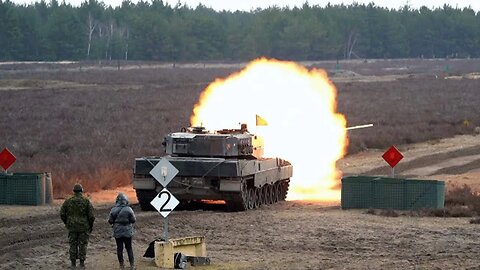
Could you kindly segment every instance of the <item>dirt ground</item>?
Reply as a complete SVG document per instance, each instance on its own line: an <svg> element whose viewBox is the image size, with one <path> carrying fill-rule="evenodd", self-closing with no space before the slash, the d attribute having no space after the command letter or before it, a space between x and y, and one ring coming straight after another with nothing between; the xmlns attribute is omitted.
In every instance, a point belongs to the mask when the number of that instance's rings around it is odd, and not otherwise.
<svg viewBox="0 0 480 270"><path fill-rule="evenodd" d="M480 268L478 257L480 250L480 234L479 225L469 224L469 218L410 217L385 217L366 214L364 210L341 210L338 202L329 203L288 201L273 205L268 205L252 211L234 213L226 212L221 208L191 211L175 211L171 214L169 231L172 238L198 235L206 237L208 254L213 264L208 267L198 267L194 269L476 269ZM68 267L68 251L67 234L59 217L60 199L52 206L33 207L19 206L0 206L0 263L0 269L63 269ZM478 136L456 136L458 137L398 147L405 154L404 167L396 173L401 176L405 172L418 172L415 176L470 184L480 191L478 167L457 175L459 165L468 166L472 159L478 162ZM113 269L117 267L114 241L111 235L111 230L106 220L111 203L118 191L125 191L135 204L135 196L131 186L119 190L88 194L95 203L97 221L90 239L88 251L87 269ZM163 219L157 212L142 212L134 203L137 219L134 248L138 269L155 269L155 264L151 259L141 258L150 240L162 234ZM377 150L369 150L339 160L339 168L346 174L361 174L376 170L385 174L389 173L380 157L382 153ZM437 157L442 154L463 157L465 162L449 162ZM422 160L418 166L406 166L416 160ZM466 149L477 149L476 155L471 155ZM438 169L443 174L436 174L432 168Z"/></svg>

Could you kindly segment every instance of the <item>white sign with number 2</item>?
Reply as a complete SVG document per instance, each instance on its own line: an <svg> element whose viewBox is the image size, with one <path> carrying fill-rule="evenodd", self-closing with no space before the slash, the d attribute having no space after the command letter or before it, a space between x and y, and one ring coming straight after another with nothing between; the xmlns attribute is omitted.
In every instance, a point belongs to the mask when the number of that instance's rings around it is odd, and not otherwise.
<svg viewBox="0 0 480 270"><path fill-rule="evenodd" d="M179 203L179 200L171 193L165 188L151 201L151 205L165 218L170 214Z"/></svg>

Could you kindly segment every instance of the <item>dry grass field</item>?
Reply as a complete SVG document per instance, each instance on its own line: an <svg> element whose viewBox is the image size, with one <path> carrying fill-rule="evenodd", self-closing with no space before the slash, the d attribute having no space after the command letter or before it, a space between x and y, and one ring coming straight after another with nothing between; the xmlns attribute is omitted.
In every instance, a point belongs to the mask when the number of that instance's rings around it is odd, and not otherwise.
<svg viewBox="0 0 480 270"><path fill-rule="evenodd" d="M237 71L241 65L178 65L174 69L172 65L157 63L122 63L118 70L116 63L98 65L90 63L33 64L0 64L0 146L5 146L12 150L18 159L11 171L48 171L53 173L55 197L63 197L74 183L80 181L91 191L111 188L129 183L131 169L134 157L161 154L163 150L161 143L165 134L189 125L189 118L194 104L208 83ZM351 132L348 154L372 148L384 148L394 144L403 144L473 133L475 127L480 126L480 94L480 79L446 79L441 67L448 63L450 72L457 75L475 72L480 61L460 60L379 60L367 62L357 61L342 63L341 67L350 72L337 72L331 77L338 89L338 110L346 115L349 125L375 123L375 128ZM335 69L335 62L307 63L331 71Z"/></svg>
<svg viewBox="0 0 480 270"><path fill-rule="evenodd" d="M0 128L0 145L9 147L18 159L17 163L12 167L12 171L50 171L53 175L55 196L62 197L76 181L80 181L91 191L128 184L134 157L145 155L158 155L163 153L162 141L165 134L189 125L190 112L202 89L218 76L226 76L232 70L216 69L161 69L151 69L116 71L107 70L67 71L60 69L52 71L24 72L0 71Z"/></svg>
<svg viewBox="0 0 480 270"><path fill-rule="evenodd" d="M480 70L480 60L415 60L342 61L338 71L335 62L304 63L307 67L327 68L338 91L338 110L346 115L349 125L373 123L376 127L349 133L348 155L337 163L343 174L389 174L389 169L381 159L383 151L392 144L396 144L406 157L395 170L398 175L443 180L447 182L446 211L417 211L341 210L338 203L328 204L291 201L238 213L225 212L222 208L203 208L193 211L176 211L170 215L170 232L172 237L203 235L207 240L207 251L214 265L198 269L479 269L480 236L479 225L469 223L480 215L480 139L478 135L480 123L480 82L475 74ZM16 154L18 159L11 171L50 171L54 177L55 205L38 207L0 206L0 269L64 269L68 266L67 233L58 216L60 204L75 182L81 180L95 204L97 219L88 249L87 269L116 269L115 244L106 220L112 201L117 191L125 191L135 204L135 196L129 182L134 157L161 154L163 150L161 143L165 134L188 125L192 107L202 90L215 78L227 76L241 68L242 64L185 64L143 63L98 63L29 64L5 63L0 65L0 147L6 146ZM162 231L162 219L157 212L143 212L134 204L138 220L133 244L139 269L155 269L153 261L141 257L149 242ZM126 185L120 189L90 193Z"/></svg>

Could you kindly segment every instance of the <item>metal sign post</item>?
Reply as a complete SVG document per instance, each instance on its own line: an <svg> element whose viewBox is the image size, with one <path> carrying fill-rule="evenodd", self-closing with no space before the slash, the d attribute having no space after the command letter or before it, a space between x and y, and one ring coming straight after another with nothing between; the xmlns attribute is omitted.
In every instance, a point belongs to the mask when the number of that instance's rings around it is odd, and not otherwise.
<svg viewBox="0 0 480 270"><path fill-rule="evenodd" d="M164 218L164 223L163 234L164 232L163 239L166 241L168 241L169 237L168 236L168 216Z"/></svg>
<svg viewBox="0 0 480 270"><path fill-rule="evenodd" d="M166 189L166 187L171 180L177 175L179 171L166 159L162 158L157 164L150 172L150 173L164 188L151 202L151 204L164 218L163 235L164 241L168 241L168 224L169 226L168 216L179 203L178 199L174 197L172 193Z"/></svg>
<svg viewBox="0 0 480 270"><path fill-rule="evenodd" d="M163 237L164 241L168 241L169 237L168 236L168 216L167 216L165 217L164 218L164 222L163 231L164 235ZM167 167L161 167L161 174L163 178L163 182L165 183L167 182L166 179L167 171ZM166 183L165 185L164 187L166 187Z"/></svg>

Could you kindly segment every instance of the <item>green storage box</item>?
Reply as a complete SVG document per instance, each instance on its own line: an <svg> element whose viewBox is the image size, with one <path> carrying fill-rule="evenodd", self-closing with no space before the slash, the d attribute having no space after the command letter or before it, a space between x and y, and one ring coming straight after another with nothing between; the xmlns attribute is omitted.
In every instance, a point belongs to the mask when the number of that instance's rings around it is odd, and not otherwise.
<svg viewBox="0 0 480 270"><path fill-rule="evenodd" d="M406 210L424 208L444 208L444 199L445 185L443 181L433 180L424 180L367 176L349 176L342 179L341 205L343 209L360 208L395 209L402 210Z"/></svg>
<svg viewBox="0 0 480 270"><path fill-rule="evenodd" d="M0 204L19 205L43 205L46 203L50 203L54 200L51 195L51 177L46 173L14 173L12 174L0 174Z"/></svg>

